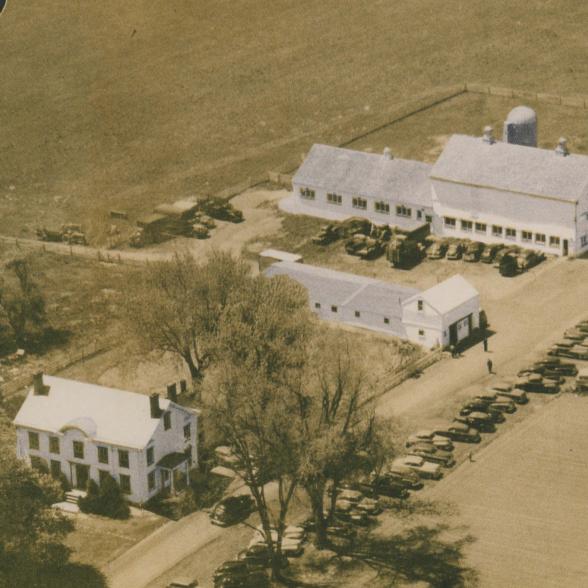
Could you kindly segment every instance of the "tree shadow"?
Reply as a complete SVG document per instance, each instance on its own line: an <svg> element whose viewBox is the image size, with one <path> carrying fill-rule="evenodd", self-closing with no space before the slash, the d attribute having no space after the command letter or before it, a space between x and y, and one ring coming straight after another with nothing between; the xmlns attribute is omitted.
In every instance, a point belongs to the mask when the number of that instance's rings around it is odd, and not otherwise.
<svg viewBox="0 0 588 588"><path fill-rule="evenodd" d="M106 579L101 572L92 566L78 563L68 563L61 567L53 568L23 569L24 565L6 571L6 575L2 579L5 583L0 582L0 586L25 586L29 588L109 588Z"/></svg>

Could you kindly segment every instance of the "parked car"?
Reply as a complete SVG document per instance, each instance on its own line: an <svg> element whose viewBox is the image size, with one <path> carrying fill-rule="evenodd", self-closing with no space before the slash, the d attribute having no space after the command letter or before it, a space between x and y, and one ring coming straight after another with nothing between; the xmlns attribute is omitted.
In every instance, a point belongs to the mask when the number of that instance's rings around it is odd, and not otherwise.
<svg viewBox="0 0 588 588"><path fill-rule="evenodd" d="M508 247L503 247L497 251L495 255L493 264L495 268L499 268L502 260L506 256L510 255L514 255L518 252L516 248Z"/></svg>
<svg viewBox="0 0 588 588"><path fill-rule="evenodd" d="M566 357L574 359L588 360L588 346L583 345L573 344L569 346L560 344L558 343L550 348L547 353L550 356L557 356Z"/></svg>
<svg viewBox="0 0 588 588"><path fill-rule="evenodd" d="M451 451L454 449L453 443L448 438L434 434L432 431L426 430L421 430L409 436L405 444L407 448L418 443L424 442L428 442L442 450Z"/></svg>
<svg viewBox="0 0 588 588"><path fill-rule="evenodd" d="M494 393L499 397L503 397L508 398L512 400L518 404L524 404L528 403L528 397L525 391L513 387L513 385L506 383L499 382L493 384L489 391L490 392Z"/></svg>
<svg viewBox="0 0 588 588"><path fill-rule="evenodd" d="M215 588L262 588L269 587L269 579L266 573L260 570L251 570L245 561L241 560L234 560L225 562L214 571L213 580Z"/></svg>
<svg viewBox="0 0 588 588"><path fill-rule="evenodd" d="M480 413L488 416L493 423L501 423L505 421L503 413L490 408L488 404L481 401L472 401L467 403L460 409L459 414L460 417L471 416L469 415Z"/></svg>
<svg viewBox="0 0 588 588"><path fill-rule="evenodd" d="M469 243L466 248L463 257L464 261L469 262L478 262L484 249L484 245L482 242L478 242L474 241Z"/></svg>
<svg viewBox="0 0 588 588"><path fill-rule="evenodd" d="M495 432L496 428L493 420L488 414L480 412L472 412L471 414L464 416L459 415L453 420L456 422L469 425L477 429L482 432Z"/></svg>
<svg viewBox="0 0 588 588"><path fill-rule="evenodd" d="M394 466L407 468L416 472L421 478L440 479L443 475L440 464L430 462L419 456L410 455L395 459L392 465Z"/></svg>
<svg viewBox="0 0 588 588"><path fill-rule="evenodd" d="M517 258L515 253L510 253L503 256L500 261L498 267L500 275L504 277L514 277L521 271L518 263Z"/></svg>
<svg viewBox="0 0 588 588"><path fill-rule="evenodd" d="M340 538L348 539L352 539L358 534L355 528L349 525L343 524L335 524L327 527L326 531L328 536L329 535Z"/></svg>
<svg viewBox="0 0 588 588"><path fill-rule="evenodd" d="M566 339L576 341L582 341L586 338L586 334L582 331L575 328L573 329L569 329L564 332L564 339Z"/></svg>
<svg viewBox="0 0 588 588"><path fill-rule="evenodd" d="M461 259L463 252L463 244L460 242L451 242L447 250L446 258L449 260L457 260Z"/></svg>
<svg viewBox="0 0 588 588"><path fill-rule="evenodd" d="M263 544L255 544L248 548L239 552L238 557L239 560L244 562L249 569L264 569L271 566L272 555L267 545ZM288 558L283 555L280 559L280 565L283 569L289 565Z"/></svg>
<svg viewBox="0 0 588 588"><path fill-rule="evenodd" d="M451 452L446 451L436 448L433 444L422 443L420 444L416 444L409 448L408 455L414 455L422 457L428 461L440 464L446 467L452 467L455 465L455 461Z"/></svg>
<svg viewBox="0 0 588 588"><path fill-rule="evenodd" d="M444 428L439 428L435 430L435 435L444 436L456 442L478 443L482 440L479 431L463 423L456 423L454 422Z"/></svg>
<svg viewBox="0 0 588 588"><path fill-rule="evenodd" d="M433 242L427 252L427 257L430 259L440 259L444 258L448 248L448 243L442 240Z"/></svg>
<svg viewBox="0 0 588 588"><path fill-rule="evenodd" d="M523 377L530 376L539 375L552 381L560 385L565 382L565 378L561 375L556 372L550 372L546 370L533 370L528 368L517 372L517 377Z"/></svg>
<svg viewBox="0 0 588 588"><path fill-rule="evenodd" d="M336 507L334 515L335 520L340 523L344 523L359 526L368 526L371 521L370 517L364 512L353 508L349 510L337 509Z"/></svg>
<svg viewBox="0 0 588 588"><path fill-rule="evenodd" d="M548 377L547 373L558 374L567 377L572 377L577 375L578 369L574 363L569 362L565 362L559 359L552 358L544 360L533 363L530 367L531 370Z"/></svg>
<svg viewBox="0 0 588 588"><path fill-rule="evenodd" d="M171 583L167 584L166 588L197 588L199 585L197 580L186 577L178 578L172 581Z"/></svg>
<svg viewBox="0 0 588 588"><path fill-rule="evenodd" d="M493 262L496 255L500 250L504 248L504 246L500 244L487 244L484 248L480 257L480 262L489 264Z"/></svg>
<svg viewBox="0 0 588 588"><path fill-rule="evenodd" d="M525 271L537 265L546 258L543 253L532 250L523 250L517 257L517 264L520 270L521 271Z"/></svg>
<svg viewBox="0 0 588 588"><path fill-rule="evenodd" d="M482 392L474 397L471 402L480 405L486 405L491 410L503 413L511 414L517 411L516 406L512 400L508 400L499 397L496 393L493 400L487 400L487 392Z"/></svg>
<svg viewBox="0 0 588 588"><path fill-rule="evenodd" d="M400 486L409 490L418 490L423 487L423 483L417 473L405 467L401 468L390 466L386 472L382 473L380 477L384 477L391 483L398 483Z"/></svg>
<svg viewBox="0 0 588 588"><path fill-rule="evenodd" d="M517 379L515 386L528 392L549 393L555 394L555 393L559 392L559 385L555 382L544 378L538 374L531 374Z"/></svg>
<svg viewBox="0 0 588 588"><path fill-rule="evenodd" d="M235 524L247 518L254 511L254 499L249 495L239 495L235 496L230 496L222 500L214 506L209 515L212 523L223 527Z"/></svg>
<svg viewBox="0 0 588 588"><path fill-rule="evenodd" d="M364 512L368 515L372 516L376 516L382 513L383 509L379 502L375 499L371 498L363 498L360 502L356 504L355 508L360 511Z"/></svg>
<svg viewBox="0 0 588 588"><path fill-rule="evenodd" d="M377 496L386 496L388 497L404 499L409 497L409 490L401 483L395 481L391 478L384 476L379 476L379 477L367 480L362 483L362 487L369 493L372 493ZM422 487L422 482L420 482L420 486Z"/></svg>

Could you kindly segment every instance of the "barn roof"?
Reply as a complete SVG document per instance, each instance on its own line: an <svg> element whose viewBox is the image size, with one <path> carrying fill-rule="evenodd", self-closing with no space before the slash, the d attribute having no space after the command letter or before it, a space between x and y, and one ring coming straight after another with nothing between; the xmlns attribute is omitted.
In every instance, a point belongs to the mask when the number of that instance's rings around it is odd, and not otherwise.
<svg viewBox="0 0 588 588"><path fill-rule="evenodd" d="M145 447L155 432L160 419L151 418L149 396L141 394L52 376L43 376L44 384L49 387L48 395L35 395L31 389L14 420L15 425L56 433L75 427L96 441L126 447L141 448ZM168 409L171 403L168 399L160 398L159 403L162 410Z"/></svg>
<svg viewBox="0 0 588 588"><path fill-rule="evenodd" d="M398 159L387 159L382 155L334 147L321 144L314 144L293 179L293 183L327 190L396 201L400 203L410 203L428 208L432 206L431 186L429 179L430 165L417 161Z"/></svg>
<svg viewBox="0 0 588 588"><path fill-rule="evenodd" d="M415 299L422 299L441 314L445 314L451 311L474 298L479 296L478 291L462 276L458 274L406 300L407 304Z"/></svg>
<svg viewBox="0 0 588 588"><path fill-rule="evenodd" d="M571 202L576 202L588 193L588 156L573 154L562 156L554 151L501 142L487 143L480 138L453 134L431 171L431 178L474 186L492 188L500 190Z"/></svg>

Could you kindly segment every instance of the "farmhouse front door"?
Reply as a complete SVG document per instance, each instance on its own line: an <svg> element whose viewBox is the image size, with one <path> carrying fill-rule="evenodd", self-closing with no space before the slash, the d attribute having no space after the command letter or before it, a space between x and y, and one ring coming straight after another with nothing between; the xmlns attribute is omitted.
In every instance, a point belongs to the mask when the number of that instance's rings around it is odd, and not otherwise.
<svg viewBox="0 0 588 588"><path fill-rule="evenodd" d="M86 490L88 482L89 476L89 467L85 465L79 464L75 464L75 488L83 490Z"/></svg>

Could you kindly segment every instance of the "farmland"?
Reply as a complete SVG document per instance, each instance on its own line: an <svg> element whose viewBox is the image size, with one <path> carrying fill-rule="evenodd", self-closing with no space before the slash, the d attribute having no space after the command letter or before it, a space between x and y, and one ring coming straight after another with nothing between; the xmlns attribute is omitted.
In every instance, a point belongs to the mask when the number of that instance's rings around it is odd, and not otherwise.
<svg viewBox="0 0 588 588"><path fill-rule="evenodd" d="M409 3L380 1L342 5L334 0L291 2L276 0L269 11L266 3L242 0L235 2L204 0L145 5L135 0L121 5L110 0L82 7L58 0L49 9L42 3L13 3L2 17L0 74L4 83L0 109L2 159L0 163L0 232L30 234L36 224L72 220L84 223L92 239L104 233L108 224L105 211L120 207L136 215L159 202L195 192L215 192L291 161L294 165L314 141L338 143L370 127L390 111L438 88L467 80L561 94L584 93L587 72L584 24L588 9L580 0L519 2L449 0L442 7L430 0ZM469 121L471 110L452 115Z"/></svg>

